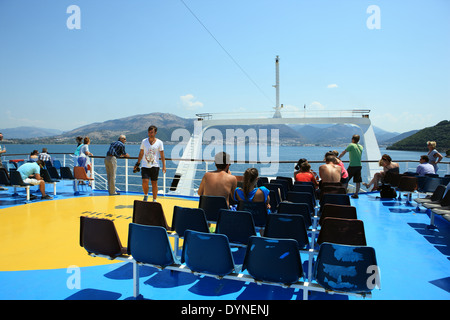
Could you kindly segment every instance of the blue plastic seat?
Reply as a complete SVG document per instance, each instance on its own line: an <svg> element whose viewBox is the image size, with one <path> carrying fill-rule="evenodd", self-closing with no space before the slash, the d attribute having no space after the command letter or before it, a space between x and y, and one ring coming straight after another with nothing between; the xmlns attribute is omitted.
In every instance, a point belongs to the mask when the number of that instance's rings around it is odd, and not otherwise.
<svg viewBox="0 0 450 320"><path fill-rule="evenodd" d="M303 216L306 229L311 228L312 224L311 216L312 214L310 205L303 203L301 203L281 202L278 207L278 209L277 213L286 214L297 214Z"/></svg>
<svg viewBox="0 0 450 320"><path fill-rule="evenodd" d="M273 238L292 239L296 240L300 249L304 249L309 245L309 241L305 224L303 216L299 215L285 214L272 214L268 216L267 223L264 232L264 237Z"/></svg>
<svg viewBox="0 0 450 320"><path fill-rule="evenodd" d="M253 218L251 213L246 211L239 211L225 210L220 210L215 232L215 233L227 235L230 243L235 244L240 244L247 245L249 237L256 235L256 232L254 223Z"/></svg>
<svg viewBox="0 0 450 320"><path fill-rule="evenodd" d="M75 180L75 177L74 177L72 172L70 168L68 167L60 167L60 175L61 179L66 180Z"/></svg>
<svg viewBox="0 0 450 320"><path fill-rule="evenodd" d="M185 230L183 249L181 258L181 262L186 264L189 269L195 272L208 274L213 276L222 277L235 271L235 267L233 257L230 248L228 238L223 234L205 233L189 230Z"/></svg>
<svg viewBox="0 0 450 320"><path fill-rule="evenodd" d="M176 263L167 234L166 229L160 226L152 226L129 223L128 246L128 253L138 262L157 266L162 268Z"/></svg>
<svg viewBox="0 0 450 320"><path fill-rule="evenodd" d="M292 188L292 191L295 192L306 192L311 193L314 197L315 200L316 198L315 193L315 189L313 185L307 184L294 184Z"/></svg>
<svg viewBox="0 0 450 320"><path fill-rule="evenodd" d="M222 209L228 209L228 205L226 200L225 197L221 196L209 196L201 195L199 201L199 205L198 207L203 209L204 210L206 215L207 221L212 222L216 222L218 217L219 210Z"/></svg>
<svg viewBox="0 0 450 320"><path fill-rule="evenodd" d="M179 237L184 237L185 230L189 229L192 230L202 232L209 232L208 224L206 218L204 210L200 208L189 208L174 206L173 212L172 225L172 231L175 231Z"/></svg>
<svg viewBox="0 0 450 320"><path fill-rule="evenodd" d="M267 204L264 202L243 201L239 201L238 208L239 211L247 211L251 213L256 227L264 227L266 223L268 214Z"/></svg>
<svg viewBox="0 0 450 320"><path fill-rule="evenodd" d="M378 273L375 251L372 247L362 246L353 246L327 243L323 243L320 247L318 255L315 264L314 277L318 284L328 290L356 293L369 293L375 288L375 284L379 284L379 278L376 277Z"/></svg>
<svg viewBox="0 0 450 320"><path fill-rule="evenodd" d="M314 212L314 207L315 209L316 203L315 196L312 194L308 192L292 192L294 191L287 193L287 197L286 200L290 202L297 203L305 203L309 205L312 213Z"/></svg>
<svg viewBox="0 0 450 320"><path fill-rule="evenodd" d="M303 273L302 264L297 241L290 239L279 239L263 237L251 237L248 244L243 266L242 271L246 270L255 280L279 283L287 285L292 284L298 281L303 277Z"/></svg>

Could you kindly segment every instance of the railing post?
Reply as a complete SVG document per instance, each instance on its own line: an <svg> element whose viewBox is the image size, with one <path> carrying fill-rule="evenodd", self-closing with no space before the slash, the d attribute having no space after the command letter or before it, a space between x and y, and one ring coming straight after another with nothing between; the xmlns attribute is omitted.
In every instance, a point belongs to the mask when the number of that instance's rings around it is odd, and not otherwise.
<svg viewBox="0 0 450 320"><path fill-rule="evenodd" d="M94 160L96 160L92 157L90 158L91 160L91 170L92 174L91 178L95 178L95 173ZM92 180L92 182L91 186L92 190L95 190L95 180L96 179Z"/></svg>
<svg viewBox="0 0 450 320"><path fill-rule="evenodd" d="M125 191L128 192L128 160L129 159L125 158Z"/></svg>
<svg viewBox="0 0 450 320"><path fill-rule="evenodd" d="M166 174L164 171L163 176L163 195L165 198L166 190Z"/></svg>

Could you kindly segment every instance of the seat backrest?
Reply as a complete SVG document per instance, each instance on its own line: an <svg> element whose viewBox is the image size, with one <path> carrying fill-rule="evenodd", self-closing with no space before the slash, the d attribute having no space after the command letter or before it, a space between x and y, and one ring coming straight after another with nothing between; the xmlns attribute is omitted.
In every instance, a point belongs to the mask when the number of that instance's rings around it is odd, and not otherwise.
<svg viewBox="0 0 450 320"><path fill-rule="evenodd" d="M375 271L375 277L380 274L375 270L377 263L375 251L372 247L364 246L352 246L327 243L323 243L320 247L318 255L315 263L314 276L315 280L323 287L328 290L356 293L369 293L375 288L375 284L379 284L379 277L374 284L369 277L373 277Z"/></svg>
<svg viewBox="0 0 450 320"><path fill-rule="evenodd" d="M58 172L56 167L47 167L48 172L51 178L53 179L57 179L57 180L61 179L61 177Z"/></svg>
<svg viewBox="0 0 450 320"><path fill-rule="evenodd" d="M269 201L271 208L271 212L275 212L280 202L280 199L277 194L274 190L269 190Z"/></svg>
<svg viewBox="0 0 450 320"><path fill-rule="evenodd" d="M332 204L347 205L351 205L350 196L346 194L337 194L327 193L323 195L320 205L320 213L323 209L323 208L327 203Z"/></svg>
<svg viewBox="0 0 450 320"><path fill-rule="evenodd" d="M323 207L319 222L319 225L321 225L324 219L330 217L334 218L353 219L357 219L357 214L356 207L348 205L340 205L327 203Z"/></svg>
<svg viewBox="0 0 450 320"><path fill-rule="evenodd" d="M305 203L309 205L311 210L311 212L313 212L316 204L315 202L315 198L311 193L307 192L296 192L290 191L292 192L288 192L286 200L290 202L299 203Z"/></svg>
<svg viewBox="0 0 450 320"><path fill-rule="evenodd" d="M446 193L445 194L440 201L440 205L444 207L449 206L450 206L450 191Z"/></svg>
<svg viewBox="0 0 450 320"><path fill-rule="evenodd" d="M418 191L421 192L425 193L430 192L434 192L439 185L443 184L441 178L428 177L424 176L418 176Z"/></svg>
<svg viewBox="0 0 450 320"><path fill-rule="evenodd" d="M228 209L228 205L226 200L225 197L221 196L209 196L201 195L199 201L199 205L198 207L203 209L204 210L206 215L207 221L216 222L218 217L219 210L222 209Z"/></svg>
<svg viewBox="0 0 450 320"><path fill-rule="evenodd" d="M265 184L269 183L269 181L267 177L259 177L257 181L257 187L263 186Z"/></svg>
<svg viewBox="0 0 450 320"><path fill-rule="evenodd" d="M417 189L417 178L413 176L401 176L398 185L398 189L402 191L407 191L411 192Z"/></svg>
<svg viewBox="0 0 450 320"><path fill-rule="evenodd" d="M251 213L246 211L234 211L222 209L220 210L215 232L215 233L222 234L226 235L231 243L237 243L247 245L249 237L256 235L256 232L254 223L253 218Z"/></svg>
<svg viewBox="0 0 450 320"><path fill-rule="evenodd" d="M80 216L80 245L86 249L90 253L101 254L110 256L114 258L122 254L124 250L122 246L113 221L112 220Z"/></svg>
<svg viewBox="0 0 450 320"><path fill-rule="evenodd" d="M320 203L323 199L323 196L326 194L347 194L347 190L345 187L341 186L325 186L321 188L320 193L320 198L319 196Z"/></svg>
<svg viewBox="0 0 450 320"><path fill-rule="evenodd" d="M66 179L73 180L74 178L74 177L70 168L68 167L60 167L60 173L61 179Z"/></svg>
<svg viewBox="0 0 450 320"><path fill-rule="evenodd" d="M322 223L317 242L319 245L325 242L350 245L358 245L363 246L367 245L366 240L364 226L363 221L355 219L329 218L325 218Z"/></svg>
<svg viewBox="0 0 450 320"><path fill-rule="evenodd" d="M281 193L282 199L285 199L287 194L290 190L289 189L289 184L286 180L282 179L272 179L269 184L274 184L281 185L282 187L282 195Z"/></svg>
<svg viewBox="0 0 450 320"><path fill-rule="evenodd" d="M430 198L431 201L437 201L441 200L444 195L446 188L446 186L444 185L438 185L435 189L433 193Z"/></svg>
<svg viewBox="0 0 450 320"><path fill-rule="evenodd" d="M242 271L247 270L250 275L256 280L273 282L285 284L291 284L299 280L303 275L302 264L297 241L290 239L279 239L263 237L254 237L250 238L243 264Z"/></svg>
<svg viewBox="0 0 450 320"><path fill-rule="evenodd" d="M73 169L74 174L73 174L75 179L80 180L89 180L88 176L87 176L85 168L80 166L75 166Z"/></svg>
<svg viewBox="0 0 450 320"><path fill-rule="evenodd" d="M204 210L200 208L187 208L176 206L175 205L173 210L172 227L172 231L175 231L180 237L184 237L185 230L189 229L192 230L202 232L209 232L208 224L206 218Z"/></svg>
<svg viewBox="0 0 450 320"><path fill-rule="evenodd" d="M224 234L204 233L190 230L186 230L183 244L183 248L181 262L186 264L189 269L196 272L211 274L217 276L224 276L235 271L235 267L233 257L230 248L228 239Z"/></svg>
<svg viewBox="0 0 450 320"><path fill-rule="evenodd" d="M45 182L54 182L49 173L47 169L43 169L43 167L40 171L40 175L41 175Z"/></svg>
<svg viewBox="0 0 450 320"><path fill-rule="evenodd" d="M251 213L253 218L254 223L256 227L261 227L265 226L267 219L268 213L267 206L265 202L240 201L239 200L238 209L240 211L247 211Z"/></svg>
<svg viewBox="0 0 450 320"><path fill-rule="evenodd" d="M166 229L159 226L150 226L131 223L129 224L128 245L128 252L137 262L150 264L165 267L175 263L175 260Z"/></svg>
<svg viewBox="0 0 450 320"><path fill-rule="evenodd" d="M132 222L138 224L158 226L164 227L167 230L169 230L162 206L159 202L154 202L135 200L133 204L133 211Z"/></svg>
<svg viewBox="0 0 450 320"><path fill-rule="evenodd" d="M21 175L19 171L18 171L15 170L10 172L10 181L11 185L18 186L30 186L30 184L25 183L23 180Z"/></svg>
<svg viewBox="0 0 450 320"><path fill-rule="evenodd" d="M302 215L305 225L306 229L307 229L312 226L311 213L311 209L309 204L303 203L302 203L281 202L278 207L277 213L286 214L295 214Z"/></svg>
<svg viewBox="0 0 450 320"><path fill-rule="evenodd" d="M0 168L0 185L4 185L8 186L10 185L10 181L8 173L6 169L4 168Z"/></svg>
<svg viewBox="0 0 450 320"><path fill-rule="evenodd" d="M269 214L266 226L264 230L264 237L288 239L292 239L296 240L300 249L303 249L307 247L309 243L307 231L303 217L304 216L292 214L281 214Z"/></svg>
<svg viewBox="0 0 450 320"><path fill-rule="evenodd" d="M315 189L313 185L305 184L294 184L292 188L292 191L297 192L307 192L313 194L315 198Z"/></svg>
<svg viewBox="0 0 450 320"><path fill-rule="evenodd" d="M276 179L277 180L285 180L287 182L288 190L288 191L292 191L293 183L293 179L290 177L281 176L277 176Z"/></svg>
<svg viewBox="0 0 450 320"><path fill-rule="evenodd" d="M57 168L55 169L60 169L62 165L61 164L60 160L55 160L57 159L53 160L53 167Z"/></svg>

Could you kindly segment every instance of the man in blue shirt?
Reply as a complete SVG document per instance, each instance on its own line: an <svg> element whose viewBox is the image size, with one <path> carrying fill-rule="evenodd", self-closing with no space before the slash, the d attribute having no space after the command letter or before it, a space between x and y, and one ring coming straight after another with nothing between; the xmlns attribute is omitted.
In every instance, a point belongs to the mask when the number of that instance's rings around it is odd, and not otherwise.
<svg viewBox="0 0 450 320"><path fill-rule="evenodd" d="M38 160L35 162L23 163L17 170L21 175L23 182L34 185L39 185L39 188L42 195L41 199L46 200L53 199L48 195L46 195L45 190L45 182L40 175L40 169L44 167L44 163L42 160Z"/></svg>
<svg viewBox="0 0 450 320"><path fill-rule="evenodd" d="M117 157L130 157L125 151L125 145L126 139L125 135L120 135L117 141L111 143L104 161L107 175L108 187L109 195L114 195L118 194L115 190L115 180L117 168Z"/></svg>
<svg viewBox="0 0 450 320"><path fill-rule="evenodd" d="M427 174L435 174L435 170L433 165L429 164L429 159L427 155L422 155L419 161L420 163L421 164L417 167L416 172L419 176L424 176Z"/></svg>

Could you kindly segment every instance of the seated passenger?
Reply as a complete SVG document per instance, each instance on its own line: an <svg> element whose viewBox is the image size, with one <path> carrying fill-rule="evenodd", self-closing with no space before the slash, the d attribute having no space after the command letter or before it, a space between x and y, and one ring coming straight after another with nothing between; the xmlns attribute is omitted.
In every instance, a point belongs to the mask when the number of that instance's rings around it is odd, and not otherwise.
<svg viewBox="0 0 450 320"><path fill-rule="evenodd" d="M297 165L295 167L294 175L294 179L295 179L296 174L300 172L301 166L303 163L307 162L307 159L303 158L301 158L300 160L299 158ZM319 177L315 171L311 169L310 172L312 173L316 180L317 182L319 179Z"/></svg>
<svg viewBox="0 0 450 320"><path fill-rule="evenodd" d="M319 169L319 174L322 182L340 183L342 174L342 170L340 165L336 165L335 162L335 156L333 155L326 155L325 160L325 164L320 166Z"/></svg>
<svg viewBox="0 0 450 320"><path fill-rule="evenodd" d="M260 202L265 202L269 210L270 208L270 200L269 195L270 191L266 187L262 186L260 187L256 187L256 183L258 178L258 170L255 168L249 168L244 172L243 179L243 188L236 188L234 195L234 199L237 201Z"/></svg>
<svg viewBox="0 0 450 320"><path fill-rule="evenodd" d="M38 160L34 162L25 163L16 170L21 174L22 180L26 183L34 185L39 185L39 188L42 195L41 199L45 200L47 199L51 199L53 198L45 194L45 183L43 179L40 175L40 169L44 167L44 163L42 160Z"/></svg>
<svg viewBox="0 0 450 320"><path fill-rule="evenodd" d="M419 161L420 163L416 170L416 173L420 176L424 176L427 174L435 174L435 171L434 166L429 163L429 159L427 155L422 155Z"/></svg>
<svg viewBox="0 0 450 320"><path fill-rule="evenodd" d="M215 196L224 196L229 206L229 199L232 198L237 185L237 181L236 177L232 175L229 169L230 167L230 157L227 153L223 152L219 152L215 157L215 163L217 170L208 172L205 173L200 184L198 191L198 195Z"/></svg>
<svg viewBox="0 0 450 320"><path fill-rule="evenodd" d="M313 184L316 190L318 187L318 183L315 177L311 172L311 167L309 163L307 162L303 162L300 167L300 171L295 175L295 181L306 182L313 182Z"/></svg>
<svg viewBox="0 0 450 320"><path fill-rule="evenodd" d="M369 189L372 184L373 186L372 191L374 191L378 189L379 185L379 183L383 181L385 177L387 172L395 173L399 173L399 164L394 162L392 162L392 160L390 156L386 154L384 154L380 160L379 165L383 167L383 171L375 173L375 174L372 180L367 184L368 183L363 183L364 186Z"/></svg>
<svg viewBox="0 0 450 320"><path fill-rule="evenodd" d="M29 160L34 162L38 160L39 160L39 154L38 150L34 150L30 153Z"/></svg>
<svg viewBox="0 0 450 320"><path fill-rule="evenodd" d="M44 147L43 149L42 147L42 152L38 154L38 159L44 161L44 163L48 161L53 164L51 156L48 153L48 149Z"/></svg>

